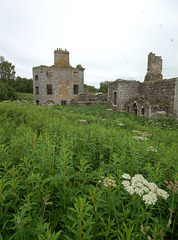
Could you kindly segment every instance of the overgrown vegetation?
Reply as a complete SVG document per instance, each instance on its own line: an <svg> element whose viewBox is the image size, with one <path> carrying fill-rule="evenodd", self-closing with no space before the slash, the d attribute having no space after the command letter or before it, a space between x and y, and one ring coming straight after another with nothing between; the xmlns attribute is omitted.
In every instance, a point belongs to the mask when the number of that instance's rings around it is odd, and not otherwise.
<svg viewBox="0 0 178 240"><path fill-rule="evenodd" d="M177 123L170 119L163 119L159 121L152 121L123 113L110 110L102 106L90 107L55 106L49 108L21 103L0 103L0 110L0 230L0 239L8 240L49 239L98 239L131 239L176 239L177 193L177 152L178 146ZM168 198L159 197L158 189L154 188L154 194L158 198L154 205L143 200L146 193L142 194L135 189L134 193L129 192L129 188L124 187L128 184L123 185L126 177L125 173L133 177L137 174L141 174L148 182L152 182L169 194ZM139 185L140 189L144 186Z"/></svg>

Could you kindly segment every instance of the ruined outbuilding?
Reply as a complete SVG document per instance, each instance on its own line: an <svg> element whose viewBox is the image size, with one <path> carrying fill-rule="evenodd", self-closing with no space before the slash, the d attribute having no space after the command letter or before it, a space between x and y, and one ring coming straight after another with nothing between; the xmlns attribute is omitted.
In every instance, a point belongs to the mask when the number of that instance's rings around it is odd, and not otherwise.
<svg viewBox="0 0 178 240"><path fill-rule="evenodd" d="M44 106L57 104L60 105L69 105L73 99L76 99L84 90L84 69L81 65L77 65L76 68L72 67L69 62L69 53L66 49L64 50L60 49L54 50L54 65L49 67L43 65L33 68L33 87L34 103L43 105Z"/></svg>
<svg viewBox="0 0 178 240"><path fill-rule="evenodd" d="M123 80L118 80L109 83L108 96L108 104L110 108L118 110L122 110L141 116L145 116L149 118L160 116L166 116L170 115L177 119L178 119L178 78L167 79L163 79L162 72L162 59L151 52L148 56L148 66L147 73L145 77L144 82Z"/></svg>

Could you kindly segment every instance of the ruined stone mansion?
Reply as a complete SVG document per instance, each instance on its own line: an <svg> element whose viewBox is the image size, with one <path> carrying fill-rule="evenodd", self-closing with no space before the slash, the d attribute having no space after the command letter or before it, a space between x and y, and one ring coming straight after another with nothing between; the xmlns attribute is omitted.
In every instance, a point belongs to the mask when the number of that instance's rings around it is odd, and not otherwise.
<svg viewBox="0 0 178 240"><path fill-rule="evenodd" d="M108 100L108 107L117 110L127 111L129 113L136 114L140 116L145 116L149 118L161 115L166 116L170 115L177 119L178 119L178 78L167 79L163 79L162 70L162 58L152 53L148 54L148 67L144 82L141 82L133 80L117 80L108 84L108 98L103 100L101 95L92 97L82 93L84 92L84 69L81 65L77 65L76 68L70 66L69 59L69 52L66 50L59 49L54 51L54 65L49 67L43 65L33 68L33 83L34 103L45 106L57 104L60 105L68 105L70 104L82 106L96 104L97 101L106 104L106 100Z"/></svg>
<svg viewBox="0 0 178 240"><path fill-rule="evenodd" d="M163 79L162 72L162 59L151 52L148 56L148 66L147 73L145 77L144 82L124 80L118 80L109 83L108 94L108 104L110 108L118 110L123 110L129 113L136 114L140 116L145 116L149 118L160 116L158 115L166 116L170 115L177 119L178 119L178 78L167 79Z"/></svg>
<svg viewBox="0 0 178 240"><path fill-rule="evenodd" d="M37 105L40 104L44 106L52 105L56 104L61 105L66 105L71 104L71 100L77 98L83 92L84 86L84 69L81 65L77 65L76 68L72 67L69 62L69 53L66 49L64 50L60 49L54 50L54 65L49 67L43 65L33 68L33 89L34 101Z"/></svg>

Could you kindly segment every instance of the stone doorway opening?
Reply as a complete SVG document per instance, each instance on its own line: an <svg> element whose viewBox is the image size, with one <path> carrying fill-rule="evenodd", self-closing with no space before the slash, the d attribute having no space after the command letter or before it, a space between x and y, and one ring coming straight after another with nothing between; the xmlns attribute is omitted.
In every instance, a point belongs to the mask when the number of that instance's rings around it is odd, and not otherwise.
<svg viewBox="0 0 178 240"><path fill-rule="evenodd" d="M134 103L132 109L133 107L133 113L137 115L137 110L138 112L137 108L137 104L135 103Z"/></svg>
<svg viewBox="0 0 178 240"><path fill-rule="evenodd" d="M141 112L141 116L145 116L145 111L144 107L142 107Z"/></svg>

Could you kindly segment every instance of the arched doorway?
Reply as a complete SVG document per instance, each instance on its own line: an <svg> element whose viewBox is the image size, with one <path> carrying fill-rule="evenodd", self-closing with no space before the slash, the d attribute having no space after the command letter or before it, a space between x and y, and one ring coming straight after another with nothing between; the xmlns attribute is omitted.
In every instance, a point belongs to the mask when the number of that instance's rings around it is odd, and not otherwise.
<svg viewBox="0 0 178 240"><path fill-rule="evenodd" d="M137 104L135 102L133 105L133 113L137 115Z"/></svg>
<svg viewBox="0 0 178 240"><path fill-rule="evenodd" d="M145 110L143 106L141 109L141 115L144 116L145 114Z"/></svg>

